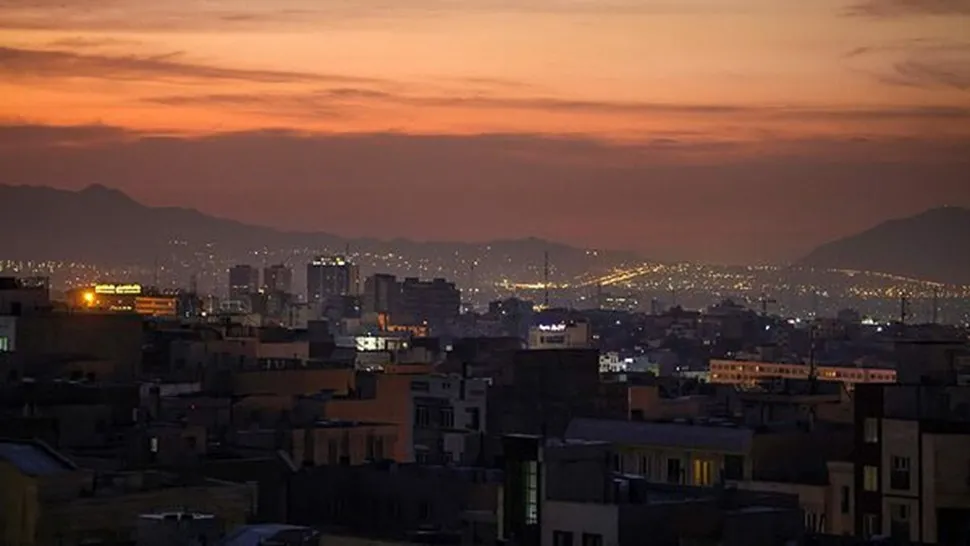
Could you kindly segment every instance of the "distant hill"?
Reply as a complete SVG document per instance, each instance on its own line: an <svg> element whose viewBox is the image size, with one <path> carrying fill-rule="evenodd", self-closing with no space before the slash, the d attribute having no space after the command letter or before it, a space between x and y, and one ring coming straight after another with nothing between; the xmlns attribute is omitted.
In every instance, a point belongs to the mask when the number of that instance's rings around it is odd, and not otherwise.
<svg viewBox="0 0 970 546"><path fill-rule="evenodd" d="M45 187L0 185L0 260L60 260L102 265L151 265L155 259L171 263L175 254L180 261L202 261L228 258L258 264L267 258L253 258L253 252L265 249L284 255L342 252L349 245L355 253L375 255L394 254L393 266L384 269L383 263L374 262L372 266L399 274L407 273L428 277L450 271L469 271L469 258L485 256L494 264L517 264L522 268L541 269L543 252L549 251L558 274L572 276L589 269L590 259L587 250L533 238L482 243L420 242L405 240L348 239L326 233L290 232L209 216L194 209L144 206L120 191L96 184L79 191L68 191ZM636 261L636 255L622 252L600 252L597 261L602 265ZM481 264L485 275L489 264Z"/></svg>
<svg viewBox="0 0 970 546"><path fill-rule="evenodd" d="M801 265L820 268L866 270L893 274L940 282L959 284L970 284L970 210L956 207L943 207L929 210L915 216L887 221L861 233L831 242L814 250L801 261Z"/></svg>

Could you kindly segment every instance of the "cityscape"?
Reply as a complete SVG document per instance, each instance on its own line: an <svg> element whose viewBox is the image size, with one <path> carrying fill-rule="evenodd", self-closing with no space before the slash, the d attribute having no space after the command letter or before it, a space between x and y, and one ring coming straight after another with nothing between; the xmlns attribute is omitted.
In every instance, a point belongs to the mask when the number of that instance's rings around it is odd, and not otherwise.
<svg viewBox="0 0 970 546"><path fill-rule="evenodd" d="M96 0L0 1L0 546L970 546L970 41L970 7L965 0L394 0Z"/></svg>

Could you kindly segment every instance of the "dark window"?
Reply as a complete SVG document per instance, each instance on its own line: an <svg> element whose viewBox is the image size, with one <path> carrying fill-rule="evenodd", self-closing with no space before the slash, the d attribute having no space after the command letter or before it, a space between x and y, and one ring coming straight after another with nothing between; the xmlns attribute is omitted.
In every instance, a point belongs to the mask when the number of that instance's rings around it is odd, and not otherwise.
<svg viewBox="0 0 970 546"><path fill-rule="evenodd" d="M339 447L338 443L336 439L330 439L328 442L328 463L332 465L336 465L339 460Z"/></svg>
<svg viewBox="0 0 970 546"><path fill-rule="evenodd" d="M849 514L851 510L851 492L849 486L841 486L841 514Z"/></svg>
<svg viewBox="0 0 970 546"><path fill-rule="evenodd" d="M640 456L639 461L639 474L642 476L648 476L648 458L645 456Z"/></svg>
<svg viewBox="0 0 970 546"><path fill-rule="evenodd" d="M475 431L479 431L481 427L480 418L480 413L479 408L467 408L466 410L468 417L468 422L467 429Z"/></svg>
<svg viewBox="0 0 970 546"><path fill-rule="evenodd" d="M385 457L384 452L384 436L376 436L374 443L374 460L384 460Z"/></svg>
<svg viewBox="0 0 970 546"><path fill-rule="evenodd" d="M866 538L870 538L881 533L879 521L879 516L875 514L863 514L863 536Z"/></svg>
<svg viewBox="0 0 970 546"><path fill-rule="evenodd" d="M454 428L454 412L453 408L449 407L445 407L440 410L440 427L449 429Z"/></svg>
<svg viewBox="0 0 970 546"><path fill-rule="evenodd" d="M411 386L411 391L426 392L430 391L430 384L426 381L412 381Z"/></svg>
<svg viewBox="0 0 970 546"><path fill-rule="evenodd" d="M733 455L726 455L724 463L724 479L731 480L744 480L744 466L745 462L743 456Z"/></svg>
<svg viewBox="0 0 970 546"><path fill-rule="evenodd" d="M910 487L910 458L904 457L892 456L891 461L892 463L890 477L890 488L897 490L908 490Z"/></svg>
<svg viewBox="0 0 970 546"><path fill-rule="evenodd" d="M910 538L910 513L909 506L905 504L890 504L890 533L893 538L908 542Z"/></svg>
<svg viewBox="0 0 970 546"><path fill-rule="evenodd" d="M432 511L432 507L430 503L426 501L421 501L419 504L419 520L426 521L430 519Z"/></svg>
<svg viewBox="0 0 970 546"><path fill-rule="evenodd" d="M681 478L682 472L680 459L667 459L667 481L670 483L681 483Z"/></svg>
<svg viewBox="0 0 970 546"><path fill-rule="evenodd" d="M430 414L428 406L419 405L415 407L415 427L428 427L430 424Z"/></svg>
<svg viewBox="0 0 970 546"><path fill-rule="evenodd" d="M554 530L553 533L553 546L572 546L573 542L573 532Z"/></svg>
<svg viewBox="0 0 970 546"><path fill-rule="evenodd" d="M366 435L366 459L371 461L375 460L375 448L376 438L371 434Z"/></svg>
<svg viewBox="0 0 970 546"><path fill-rule="evenodd" d="M582 546L603 546L603 539L602 535L598 534L587 533L583 533L582 538Z"/></svg>
<svg viewBox="0 0 970 546"><path fill-rule="evenodd" d="M620 454L613 454L613 467L614 471L618 472L622 472L622 458Z"/></svg>

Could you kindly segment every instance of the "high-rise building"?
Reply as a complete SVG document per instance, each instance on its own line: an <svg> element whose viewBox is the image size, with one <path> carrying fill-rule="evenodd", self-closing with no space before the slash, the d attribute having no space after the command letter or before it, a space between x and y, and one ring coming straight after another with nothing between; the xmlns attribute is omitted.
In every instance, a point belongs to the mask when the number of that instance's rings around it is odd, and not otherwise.
<svg viewBox="0 0 970 546"><path fill-rule="evenodd" d="M231 267L229 271L229 297L233 300L247 300L250 294L257 293L259 288L259 272L257 268L250 265L241 264Z"/></svg>
<svg viewBox="0 0 970 546"><path fill-rule="evenodd" d="M344 256L334 256L332 257L322 257L315 259L307 265L307 302L322 303L335 296L359 296L359 267Z"/></svg>
<svg viewBox="0 0 970 546"><path fill-rule="evenodd" d="M386 274L376 274L369 277L365 280L362 302L363 306L363 312L368 313L381 313L390 314L396 311L400 299L401 289L401 285L394 275Z"/></svg>
<svg viewBox="0 0 970 546"><path fill-rule="evenodd" d="M442 326L454 320L460 315L461 293L454 283L449 282L442 278L436 278L431 281L422 281L417 278L406 278L401 285L400 307L397 314L406 322L415 324L426 323L434 328Z"/></svg>
<svg viewBox="0 0 970 546"><path fill-rule="evenodd" d="M263 287L267 293L281 293L288 294L292 292L292 286L293 274L292 269L283 264L277 264L265 268L263 274Z"/></svg>

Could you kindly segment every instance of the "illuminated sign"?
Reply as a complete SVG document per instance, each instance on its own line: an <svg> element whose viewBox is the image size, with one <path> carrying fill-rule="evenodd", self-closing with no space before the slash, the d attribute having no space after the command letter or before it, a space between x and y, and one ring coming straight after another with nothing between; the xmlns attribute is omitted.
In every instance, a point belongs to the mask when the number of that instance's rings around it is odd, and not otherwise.
<svg viewBox="0 0 970 546"><path fill-rule="evenodd" d="M138 284L99 284L94 287L95 294L120 295L134 295L141 294L143 288Z"/></svg>
<svg viewBox="0 0 970 546"><path fill-rule="evenodd" d="M566 330L566 324L553 324L551 325L539 325L538 327L540 331L549 332L561 332Z"/></svg>

